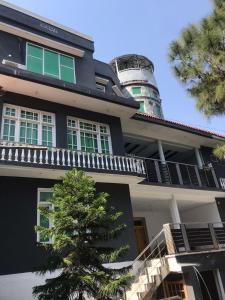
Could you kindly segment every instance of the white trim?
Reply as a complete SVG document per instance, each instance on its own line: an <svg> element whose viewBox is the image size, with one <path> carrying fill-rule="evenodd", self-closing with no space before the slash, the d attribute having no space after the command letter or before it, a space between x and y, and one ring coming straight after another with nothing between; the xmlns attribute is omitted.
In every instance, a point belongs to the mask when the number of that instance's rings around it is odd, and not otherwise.
<svg viewBox="0 0 225 300"><path fill-rule="evenodd" d="M110 128L108 124L100 123L84 119L77 118L72 116L67 116L67 124L69 119L76 121L76 128L70 127L66 127L77 132L77 150L81 150L81 145L80 132L84 132L89 133L96 134L97 137L98 153L102 153L101 145L101 141L100 137L101 135L106 136L108 137L109 147L109 154L112 155L112 144L111 137ZM96 131L83 129L80 128L80 122L83 122L91 124L96 126ZM106 127L107 131L107 133L102 133L100 130L100 126L102 126Z"/></svg>
<svg viewBox="0 0 225 300"><path fill-rule="evenodd" d="M15 137L14 141L16 142L20 142L19 139L20 122L23 120L27 122L30 122L34 124L38 124L38 141L37 145L42 145L42 125L52 126L52 147L56 147L56 131L55 114L50 112L37 110L25 107L18 106L10 104L4 103L3 108L2 120L2 124L4 124L4 119L16 120L15 121ZM20 117L21 113L22 109L23 110L38 114L38 120L34 120L24 119ZM5 115L6 106L7 107L12 108L16 110L16 112L15 116L11 116ZM48 115L52 117L52 123L49 123L43 122L43 115ZM1 137L3 140L4 126L5 125L2 125L1 132Z"/></svg>
<svg viewBox="0 0 225 300"><path fill-rule="evenodd" d="M59 28L63 30L71 33L81 37L88 40L93 41L93 38L90 36L79 32L75 30L65 26L47 18L41 16L25 9L15 5L5 1L0 0L0 5L6 6L7 7L18 11L34 18L39 20L50 24Z"/></svg>
<svg viewBox="0 0 225 300"><path fill-rule="evenodd" d="M0 30L27 39L33 42L41 44L51 48L56 49L63 52L74 55L74 56L83 57L85 53L86 52L77 48L66 45L47 38L24 30L17 27L12 26L2 22L0 22Z"/></svg>
<svg viewBox="0 0 225 300"><path fill-rule="evenodd" d="M53 205L49 202L41 202L40 199L40 193L43 192L52 192L52 189L50 188L38 188L37 191L37 226L41 225L40 224L40 212L38 208L40 206L49 206L53 207ZM40 242L40 234L41 233L37 232L36 233L37 238L36 241L43 244L48 244L52 243L52 241L50 237L48 242ZM49 222L49 226L52 227L52 223L50 219Z"/></svg>
<svg viewBox="0 0 225 300"><path fill-rule="evenodd" d="M74 79L73 83L76 84L76 80L75 63L75 58L66 54L52 50L53 49L46 48L46 47L31 43L32 42L27 42L26 45L26 71L27 69L28 51L28 45L29 45L42 49L42 75L46 75L52 77L56 77L57 79L64 80L62 79L61 78L61 69L60 67L62 66L67 68L73 70ZM56 75L45 72L45 50L56 54L58 55L58 65L59 71L58 76ZM61 56L64 56L69 58L72 59L73 63L73 68L61 64ZM38 59L40 58L30 55L28 55Z"/></svg>
<svg viewBox="0 0 225 300"><path fill-rule="evenodd" d="M126 97L124 95L117 85L113 85L115 86L112 86L112 88L116 95L122 97Z"/></svg>
<svg viewBox="0 0 225 300"><path fill-rule="evenodd" d="M107 85L109 82L109 80L101 77L96 76L95 79L97 84L98 83L99 83L103 85Z"/></svg>

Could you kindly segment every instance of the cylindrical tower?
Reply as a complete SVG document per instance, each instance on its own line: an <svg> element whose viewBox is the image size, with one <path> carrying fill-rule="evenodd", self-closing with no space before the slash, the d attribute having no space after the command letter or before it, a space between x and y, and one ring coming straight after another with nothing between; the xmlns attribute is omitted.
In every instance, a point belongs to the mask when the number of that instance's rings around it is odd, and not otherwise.
<svg viewBox="0 0 225 300"><path fill-rule="evenodd" d="M147 58L145 56L133 54L126 55L120 56L114 59L110 63L111 67L113 68L119 79L122 88L124 93L128 97L133 96L135 100L140 102L140 107L139 111L148 113L159 118L163 118L163 114L161 106L161 101L156 81L154 75L154 66L152 62Z"/></svg>

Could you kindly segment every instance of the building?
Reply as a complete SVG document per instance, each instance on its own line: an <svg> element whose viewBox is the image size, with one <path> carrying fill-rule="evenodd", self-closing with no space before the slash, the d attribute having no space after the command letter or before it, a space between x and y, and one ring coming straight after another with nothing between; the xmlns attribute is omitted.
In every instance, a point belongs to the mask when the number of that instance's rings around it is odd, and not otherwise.
<svg viewBox="0 0 225 300"><path fill-rule="evenodd" d="M44 281L32 272L46 257L44 250L36 245L47 241L35 233L34 227L43 221L37 209L38 205L50 205L45 201L53 185L65 171L74 167L84 170L95 179L99 191L109 192L111 204L123 212L122 221L128 225L122 236L112 244L116 247L122 243L130 244L130 251L121 264L133 264L136 280L125 294L127 300L146 299L160 299L179 295L182 299L197 300L218 299L225 299L225 230L223 224L225 220L225 165L223 161L217 161L212 153L213 148L225 142L225 136L163 119L158 89L153 76L153 65L147 58L136 55L123 56L112 61L112 65L93 59L94 45L92 38L0 0L0 123L1 129L0 152L0 197L1 201L0 220L1 245L0 250L0 300L32 300L32 287ZM152 110L151 105L159 105L159 109ZM126 66L125 59L133 63ZM133 65L134 57L139 62ZM117 63L116 73L112 70Z"/></svg>

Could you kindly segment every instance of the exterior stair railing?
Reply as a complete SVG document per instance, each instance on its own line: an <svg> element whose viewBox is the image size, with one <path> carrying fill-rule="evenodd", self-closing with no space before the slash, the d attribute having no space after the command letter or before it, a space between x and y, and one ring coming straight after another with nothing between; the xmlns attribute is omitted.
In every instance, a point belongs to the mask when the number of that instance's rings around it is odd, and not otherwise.
<svg viewBox="0 0 225 300"><path fill-rule="evenodd" d="M220 251L225 251L225 223L220 222L218 223L188 223L164 224L162 229L132 263L130 271L134 279L129 289L124 292L124 300L151 300L155 299L156 290L161 285L165 295L167 294L164 280L170 272L169 259L175 255L190 254L199 252Z"/></svg>
<svg viewBox="0 0 225 300"><path fill-rule="evenodd" d="M131 273L134 277L134 279L130 289L124 292L124 300L139 300L150 299L154 294L156 290L163 281L169 272L166 260L163 258L166 254L166 246L164 236L164 232L162 229L149 244L138 256L134 261L132 265Z"/></svg>

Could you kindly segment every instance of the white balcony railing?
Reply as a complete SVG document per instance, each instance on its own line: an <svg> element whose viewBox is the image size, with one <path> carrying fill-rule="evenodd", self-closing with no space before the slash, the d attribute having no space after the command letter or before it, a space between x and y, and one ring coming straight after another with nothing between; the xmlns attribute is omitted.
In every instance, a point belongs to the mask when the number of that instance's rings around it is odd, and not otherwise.
<svg viewBox="0 0 225 300"><path fill-rule="evenodd" d="M35 165L40 167L45 165L51 167L69 167L89 169L103 170L110 171L131 173L135 173L139 175L144 175L145 171L144 164L142 159L130 157L113 155L109 155L97 153L91 153L79 151L73 151L68 149L52 148L43 147L43 146L19 144L19 143L0 141L0 163L8 162L14 164Z"/></svg>

